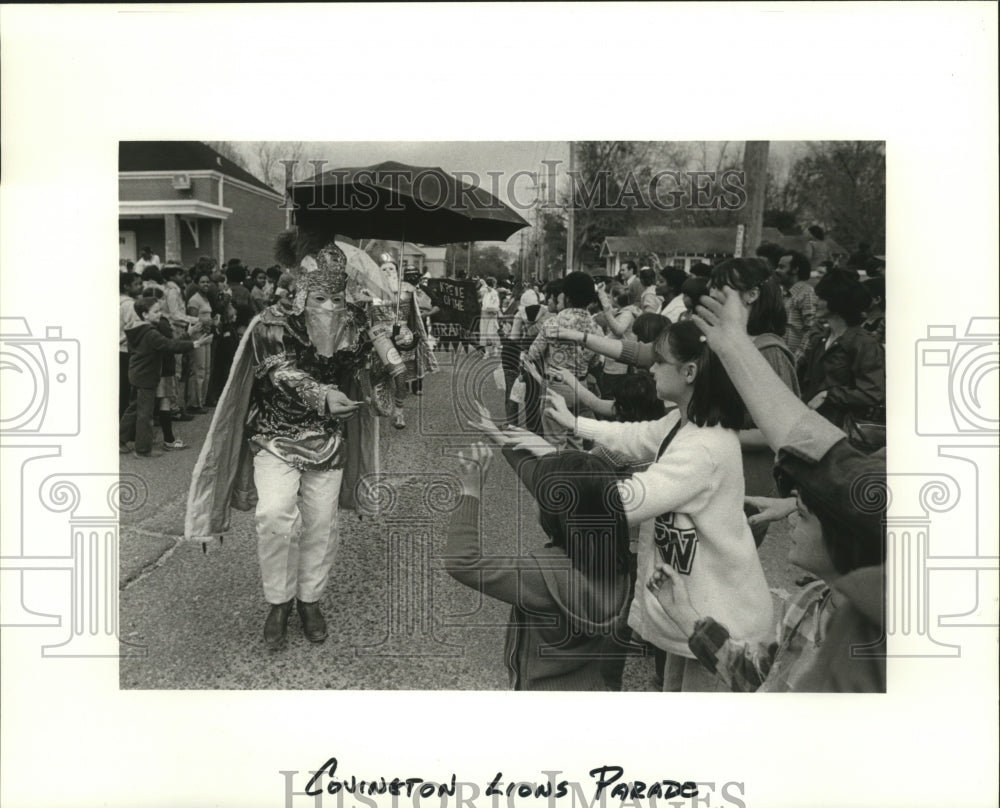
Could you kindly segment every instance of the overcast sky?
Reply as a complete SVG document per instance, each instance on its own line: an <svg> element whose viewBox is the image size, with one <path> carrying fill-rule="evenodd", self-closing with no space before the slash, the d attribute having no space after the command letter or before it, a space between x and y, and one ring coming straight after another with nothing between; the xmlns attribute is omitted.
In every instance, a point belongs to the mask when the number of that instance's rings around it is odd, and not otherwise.
<svg viewBox="0 0 1000 808"><path fill-rule="evenodd" d="M473 172L478 179L478 184L518 210L530 224L534 222L534 213L526 208L536 196L537 192L528 173L540 171L544 161L559 161L555 169L558 187L564 186L570 148L567 141L458 141L452 142L430 141L331 141L310 143L310 152L330 162L324 169L363 166L390 160L418 166L438 166L450 173ZM784 173L805 149L801 141L772 141L770 149L772 168ZM521 235L515 234L506 244L508 250L516 251ZM729 151L742 147L742 142L729 142ZM313 173L310 165L299 179ZM498 178L491 177L487 172L502 172ZM717 150L721 144L710 144L711 149Z"/></svg>

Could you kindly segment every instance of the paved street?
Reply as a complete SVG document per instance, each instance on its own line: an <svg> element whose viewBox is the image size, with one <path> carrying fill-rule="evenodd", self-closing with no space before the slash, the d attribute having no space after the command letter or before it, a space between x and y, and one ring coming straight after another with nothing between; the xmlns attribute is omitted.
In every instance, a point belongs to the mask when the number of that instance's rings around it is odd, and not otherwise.
<svg viewBox="0 0 1000 808"><path fill-rule="evenodd" d="M438 354L442 370L424 381L425 395L406 398L407 428L398 432L386 418L381 422L382 510L377 516L341 515L341 547L322 605L330 627L330 637L322 646L307 643L293 612L286 648L270 653L263 644L262 628L267 609L261 593L252 513L233 512L232 527L223 544L207 547L181 541L188 482L211 415L176 425L175 430L192 448L150 460L123 455L120 469L143 476L150 498L140 509L122 516L120 561L122 641L120 687L146 689L441 689L486 690L507 688L502 654L507 605L482 597L455 582L439 567L447 523L448 472L457 466L447 453L470 439L457 426L470 413L467 402L478 396L498 415L502 413L502 398L491 377L498 360ZM516 554L519 545L530 548L544 542L532 503L503 460L494 464L484 491L485 546L495 554ZM773 589L793 590L797 571L787 563L787 527L774 525L761 551L768 580ZM626 665L626 690L652 690L652 660L636 658Z"/></svg>

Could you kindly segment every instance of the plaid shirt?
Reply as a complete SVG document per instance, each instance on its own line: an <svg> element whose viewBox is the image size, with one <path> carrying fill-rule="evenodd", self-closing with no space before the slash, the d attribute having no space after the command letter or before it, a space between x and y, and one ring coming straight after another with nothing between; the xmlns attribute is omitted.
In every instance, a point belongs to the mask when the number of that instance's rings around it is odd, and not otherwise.
<svg viewBox="0 0 1000 808"><path fill-rule="evenodd" d="M784 300L787 314L787 323L785 335L785 340L797 362L804 353L808 335L815 325L817 297L812 286L805 281L798 281L786 292Z"/></svg>
<svg viewBox="0 0 1000 808"><path fill-rule="evenodd" d="M603 331L585 309L569 308L561 311L545 320L539 333L528 350L528 359L534 362L544 362L544 367L549 370L553 369L568 368L577 379L583 379L588 373L590 365L595 361L596 353L578 344L555 338L560 329L576 330L603 337Z"/></svg>
<svg viewBox="0 0 1000 808"><path fill-rule="evenodd" d="M823 581L814 581L785 601L777 630L776 640L768 644L747 642L732 639L727 629L710 617L699 620L689 641L689 647L701 664L723 681L735 692L795 692L797 683L811 667L821 647L830 621L835 611L829 587Z"/></svg>

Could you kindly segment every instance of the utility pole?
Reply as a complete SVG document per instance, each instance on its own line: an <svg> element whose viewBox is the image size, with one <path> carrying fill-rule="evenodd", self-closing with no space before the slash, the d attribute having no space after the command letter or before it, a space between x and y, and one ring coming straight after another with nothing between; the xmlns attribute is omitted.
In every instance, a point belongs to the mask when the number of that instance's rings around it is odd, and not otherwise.
<svg viewBox="0 0 1000 808"><path fill-rule="evenodd" d="M741 213L740 223L744 225L744 243L743 256L752 255L761 242L763 217L765 201L769 147L769 141L747 141L744 148L743 163L747 201Z"/></svg>
<svg viewBox="0 0 1000 808"><path fill-rule="evenodd" d="M524 284L524 230L522 229L520 233L520 240L518 264L518 272L519 280L522 285Z"/></svg>
<svg viewBox="0 0 1000 808"><path fill-rule="evenodd" d="M542 283L548 278L543 277L544 259L544 235L542 231L541 200L544 196L546 185L544 180L539 181L541 174L534 174L535 183L529 188L536 191L534 232L535 238L535 278Z"/></svg>
<svg viewBox="0 0 1000 808"><path fill-rule="evenodd" d="M540 241L539 246L539 259L540 273L545 275L545 281L549 278L545 266L545 250L544 227L544 223L541 224L538 235ZM540 194L543 199L546 189L546 184L543 179L540 184ZM538 213L539 218L541 218L541 212L539 206Z"/></svg>
<svg viewBox="0 0 1000 808"><path fill-rule="evenodd" d="M575 198L574 175L574 143L570 140L569 145L569 185L570 193L568 210L567 229L567 242L566 251L567 261L566 274L574 271L575 223Z"/></svg>
<svg viewBox="0 0 1000 808"><path fill-rule="evenodd" d="M471 279L471 260L474 242L469 241L468 245L467 260L467 268L466 277Z"/></svg>

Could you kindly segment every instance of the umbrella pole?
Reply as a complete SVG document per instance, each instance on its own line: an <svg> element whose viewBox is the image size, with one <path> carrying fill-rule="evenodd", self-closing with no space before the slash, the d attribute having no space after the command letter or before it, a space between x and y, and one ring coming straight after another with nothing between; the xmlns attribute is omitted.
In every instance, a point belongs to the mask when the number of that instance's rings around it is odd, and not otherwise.
<svg viewBox="0 0 1000 808"><path fill-rule="evenodd" d="M395 322L398 323L400 311L402 291L403 275L403 271L402 267L405 239L405 232L401 237L400 245L399 260L397 266L397 294L395 318Z"/></svg>

